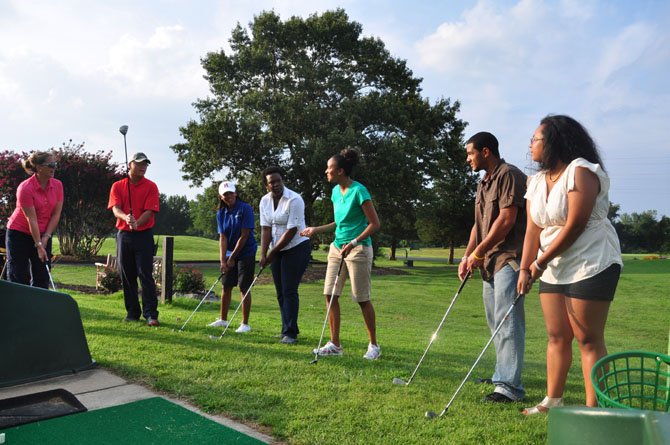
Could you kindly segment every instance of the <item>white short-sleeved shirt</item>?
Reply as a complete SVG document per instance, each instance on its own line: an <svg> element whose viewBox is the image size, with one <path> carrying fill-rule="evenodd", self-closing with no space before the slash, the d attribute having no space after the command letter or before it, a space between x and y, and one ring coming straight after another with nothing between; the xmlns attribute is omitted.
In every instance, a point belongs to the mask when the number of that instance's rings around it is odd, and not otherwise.
<svg viewBox="0 0 670 445"><path fill-rule="evenodd" d="M565 172L554 186L548 196L544 172L540 172L530 178L525 198L530 201L530 215L534 223L543 230L540 235L540 250L537 257L550 245L566 224L568 212L568 192L574 189L575 171L577 167L586 168L598 176L600 183L600 189L591 215L584 231L569 248L547 264L547 269L541 277L542 281L552 284L567 284L577 282L596 275L613 264L623 265L618 237L614 228L607 217L610 204L608 194L610 183L607 175L599 164L593 164L582 158L577 158L568 165Z"/></svg>
<svg viewBox="0 0 670 445"><path fill-rule="evenodd" d="M270 248L276 244L284 233L290 229L296 227L297 231L293 239L281 250L284 251L291 249L309 238L299 235L301 231L305 229L304 202L301 196L284 186L284 191L275 210L271 191L262 197L259 205L260 221L261 227L271 227L272 235L272 240Z"/></svg>

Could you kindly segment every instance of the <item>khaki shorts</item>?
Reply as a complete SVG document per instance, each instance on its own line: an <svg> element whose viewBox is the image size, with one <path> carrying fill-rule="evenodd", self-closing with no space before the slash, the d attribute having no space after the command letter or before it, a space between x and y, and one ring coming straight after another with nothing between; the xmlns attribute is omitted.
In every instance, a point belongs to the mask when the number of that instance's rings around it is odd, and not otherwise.
<svg viewBox="0 0 670 445"><path fill-rule="evenodd" d="M373 259L373 250L371 246L359 245L353 248L345 259L343 267L334 292L333 288L338 268L341 260L340 251L332 242L328 254L328 262L324 286L324 295L331 295L331 293L337 296L341 295L347 276L351 278L352 299L356 302L365 302L370 300L371 288L371 271Z"/></svg>

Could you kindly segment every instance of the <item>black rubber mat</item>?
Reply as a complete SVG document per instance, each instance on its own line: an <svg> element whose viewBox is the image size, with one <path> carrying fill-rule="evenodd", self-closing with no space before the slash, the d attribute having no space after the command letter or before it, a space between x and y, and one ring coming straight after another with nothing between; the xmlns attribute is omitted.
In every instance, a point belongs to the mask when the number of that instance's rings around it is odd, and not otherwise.
<svg viewBox="0 0 670 445"><path fill-rule="evenodd" d="M87 411L86 407L71 393L63 389L52 390L0 400L0 429L6 428L52 418L59 417L80 412Z"/></svg>

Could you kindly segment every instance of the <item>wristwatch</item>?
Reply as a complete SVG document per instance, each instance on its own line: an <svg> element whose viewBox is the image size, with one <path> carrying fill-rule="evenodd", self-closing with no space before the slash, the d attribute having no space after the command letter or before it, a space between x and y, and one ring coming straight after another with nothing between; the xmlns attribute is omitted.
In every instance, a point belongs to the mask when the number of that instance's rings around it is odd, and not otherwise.
<svg viewBox="0 0 670 445"><path fill-rule="evenodd" d="M44 244L40 241L38 242L33 246L36 248L37 248L43 245Z"/></svg>

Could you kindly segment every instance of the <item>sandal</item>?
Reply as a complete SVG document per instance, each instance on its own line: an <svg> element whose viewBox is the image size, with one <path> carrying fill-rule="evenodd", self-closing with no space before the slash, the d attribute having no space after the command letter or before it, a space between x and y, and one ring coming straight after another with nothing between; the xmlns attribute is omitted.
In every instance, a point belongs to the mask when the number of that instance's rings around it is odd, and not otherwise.
<svg viewBox="0 0 670 445"><path fill-rule="evenodd" d="M546 414L551 408L559 406L563 406L563 401L562 397L556 398L551 398L547 396L537 405L529 408L525 408L522 412L523 415L527 416L539 414Z"/></svg>

